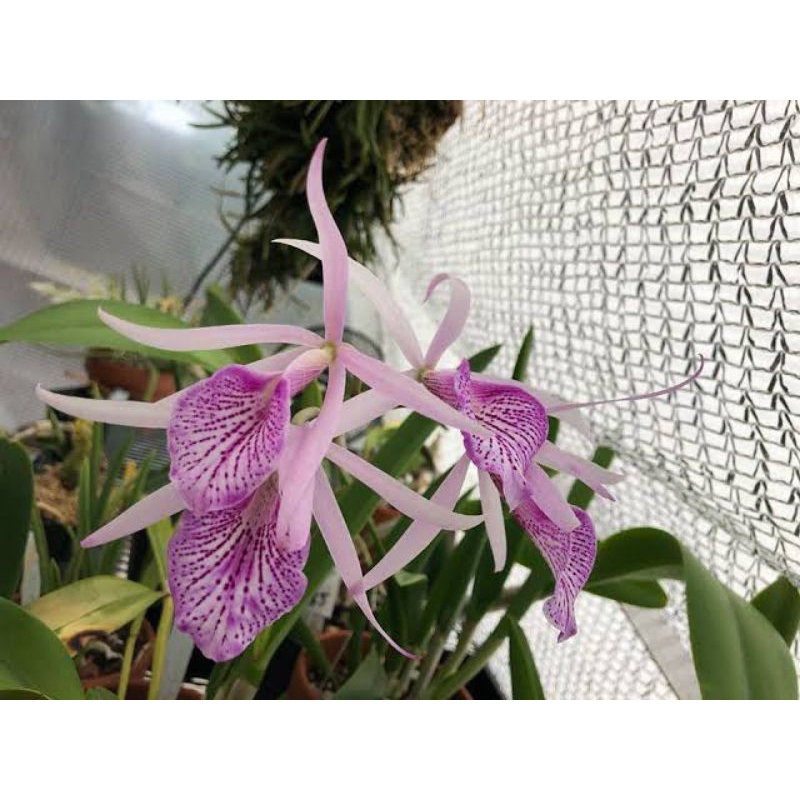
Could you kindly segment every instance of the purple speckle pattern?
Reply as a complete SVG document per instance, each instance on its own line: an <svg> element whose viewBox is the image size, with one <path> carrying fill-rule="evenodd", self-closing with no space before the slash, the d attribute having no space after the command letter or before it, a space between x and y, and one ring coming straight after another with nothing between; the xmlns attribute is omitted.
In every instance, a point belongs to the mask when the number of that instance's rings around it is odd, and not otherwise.
<svg viewBox="0 0 800 800"><path fill-rule="evenodd" d="M457 371L446 373L429 373L422 378L428 390L493 432L493 436L484 437L463 432L465 448L472 462L500 480L506 496L521 497L526 469L548 435L548 419L545 409L539 401L522 389L511 386L493 383L489 380L471 378L468 361L463 361Z"/></svg>
<svg viewBox="0 0 800 800"><path fill-rule="evenodd" d="M587 513L576 507L572 507L580 522L580 526L569 532L562 531L549 520L530 498L526 498L513 512L514 517L527 533L549 564L555 580L555 592L544 604L545 617L559 630L558 642L562 642L571 637L577 632L574 610L575 599L588 580L595 561L597 545L593 524Z"/></svg>
<svg viewBox="0 0 800 800"><path fill-rule="evenodd" d="M308 554L308 542L300 549L293 552L283 552L277 544L276 527L278 508L277 476L272 476L247 502L237 507L196 516L190 512L184 512L176 532L168 544L169 585L175 604L175 621L178 629L192 637L198 648L209 658L216 661L228 660L240 654L262 629L294 607L303 596L308 581L302 571Z"/></svg>
<svg viewBox="0 0 800 800"><path fill-rule="evenodd" d="M290 411L289 388L279 373L257 374L237 364L222 369L190 389L177 402L168 427L168 444L171 461L170 478L191 511L198 515L239 505L254 492L273 470L284 444Z"/></svg>

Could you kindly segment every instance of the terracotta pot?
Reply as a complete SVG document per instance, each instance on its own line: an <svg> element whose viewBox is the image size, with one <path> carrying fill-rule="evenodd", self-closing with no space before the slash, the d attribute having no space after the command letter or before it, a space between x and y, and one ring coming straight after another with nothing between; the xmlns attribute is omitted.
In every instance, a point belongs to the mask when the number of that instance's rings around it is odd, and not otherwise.
<svg viewBox="0 0 800 800"><path fill-rule="evenodd" d="M133 661L131 667L130 684L143 679L145 673L150 667L152 663L155 633L150 623L145 618L136 641L141 643ZM114 690L119 686L120 672L116 672L91 678L82 679L81 683L84 688L103 687Z"/></svg>
<svg viewBox="0 0 800 800"><path fill-rule="evenodd" d="M106 392L117 388L126 390L132 400L143 400L150 380L150 370L129 361L98 356L88 356L85 360L85 367L90 379L97 384ZM152 400L156 401L176 392L176 387L174 377L170 372L160 372L158 378Z"/></svg>
<svg viewBox="0 0 800 800"><path fill-rule="evenodd" d="M286 695L287 699L294 700L322 700L320 690L314 685L309 676L309 664L307 652L302 649L295 663ZM319 635L320 645L329 661L337 660L349 641L351 634L350 630L331 628ZM472 695L463 687L450 699L473 700ZM362 636L362 650L365 651L371 635L365 632Z"/></svg>
<svg viewBox="0 0 800 800"><path fill-rule="evenodd" d="M376 526L396 519L400 517L401 513L389 505L383 504L377 507L373 513L372 519Z"/></svg>
<svg viewBox="0 0 800 800"><path fill-rule="evenodd" d="M307 653L304 648L298 656L293 669L287 692L287 699L298 700L322 700L320 690L314 685L309 676L309 661ZM351 631L337 628L330 628L318 636L320 644L328 660L332 662L337 660L342 654L351 636ZM369 634L365 633L362 636L362 649L365 649L369 639Z"/></svg>
<svg viewBox="0 0 800 800"><path fill-rule="evenodd" d="M128 700L146 700L149 686L149 680L144 679L130 680L125 699ZM181 700L203 700L203 690L184 683L180 688L178 695L176 699ZM118 689L118 683L108 687L110 691L116 692Z"/></svg>

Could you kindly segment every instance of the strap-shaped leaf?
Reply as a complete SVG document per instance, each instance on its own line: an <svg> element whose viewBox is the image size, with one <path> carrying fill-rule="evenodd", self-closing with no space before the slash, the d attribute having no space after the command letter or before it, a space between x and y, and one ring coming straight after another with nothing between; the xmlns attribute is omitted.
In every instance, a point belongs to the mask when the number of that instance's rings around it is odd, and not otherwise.
<svg viewBox="0 0 800 800"><path fill-rule="evenodd" d="M100 630L110 632L120 628L144 611L163 595L138 583L113 576L101 575L75 582L47 594L27 606L26 610L47 625L62 641L67 642L77 633L89 630Z"/></svg>
<svg viewBox="0 0 800 800"><path fill-rule="evenodd" d="M351 676L332 698L336 700L381 700L385 698L388 684L388 679L381 660L376 651L372 649Z"/></svg>
<svg viewBox="0 0 800 800"><path fill-rule="evenodd" d="M508 630L510 670L511 674L513 699L528 700L545 700L544 693L529 642L518 622L512 617L506 617Z"/></svg>
<svg viewBox="0 0 800 800"><path fill-rule="evenodd" d="M51 699L83 699L83 692L73 661L56 635L42 622L24 609L8 600L0 597L0 696L30 697L32 692Z"/></svg>
<svg viewBox="0 0 800 800"><path fill-rule="evenodd" d="M766 617L788 645L792 644L800 626L800 591L786 578L782 576L764 589L751 600L751 604L756 608Z"/></svg>
<svg viewBox="0 0 800 800"><path fill-rule="evenodd" d="M798 699L798 684L794 661L783 639L762 613L724 586L690 553L684 549L684 564L691 645L697 675L703 699Z"/></svg>
<svg viewBox="0 0 800 800"><path fill-rule="evenodd" d="M17 589L21 575L24 553L29 531L29 523L33 497L33 476L29 457L21 446L0 437L0 596L10 598Z"/></svg>
<svg viewBox="0 0 800 800"><path fill-rule="evenodd" d="M35 311L8 325L0 327L0 341L20 341L117 350L183 362L196 363L211 370L220 368L233 360L227 351L202 351L174 352L152 348L130 340L111 329L100 320L97 313L98 307L127 321L150 326L169 328L184 328L188 326L180 320L149 307L119 301L82 299L49 306Z"/></svg>

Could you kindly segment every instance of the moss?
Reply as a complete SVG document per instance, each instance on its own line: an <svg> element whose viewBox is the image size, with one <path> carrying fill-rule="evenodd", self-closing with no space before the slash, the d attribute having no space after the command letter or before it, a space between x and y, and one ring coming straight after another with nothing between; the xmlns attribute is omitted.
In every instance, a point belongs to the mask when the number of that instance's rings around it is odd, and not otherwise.
<svg viewBox="0 0 800 800"><path fill-rule="evenodd" d="M243 165L247 168L244 195L247 223L235 238L229 261L231 290L270 306L276 291L298 278L307 277L316 265L306 255L285 247L270 245L271 240L280 237L315 239L315 233L305 200L304 186L307 166L316 143L323 137L328 137L324 178L326 195L352 256L368 263L375 255L374 231L382 229L391 237L390 227L396 213L401 186L417 178L432 163L439 140L461 114L462 101L301 101L226 101L222 112L215 112L219 125L233 128L233 140L218 162L229 169Z"/></svg>

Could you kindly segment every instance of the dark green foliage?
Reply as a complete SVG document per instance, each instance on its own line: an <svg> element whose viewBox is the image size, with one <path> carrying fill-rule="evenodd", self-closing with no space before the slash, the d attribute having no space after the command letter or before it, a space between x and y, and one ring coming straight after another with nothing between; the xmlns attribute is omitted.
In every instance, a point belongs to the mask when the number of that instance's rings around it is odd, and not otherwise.
<svg viewBox="0 0 800 800"><path fill-rule="evenodd" d="M352 257L369 262L375 254L374 233L377 225L387 232L396 212L400 186L414 179L430 165L439 140L461 113L461 101L226 101L221 112L210 110L218 120L217 126L233 128L233 140L218 162L229 169L242 164L247 168L244 191L245 217L255 222L244 227L241 219L233 234L235 245L229 260L231 288L270 306L277 288L286 286L295 278L308 276L318 262L291 248L270 243L273 239L283 237L317 240L305 196L306 169L315 146L323 138L328 137L324 177L326 195Z"/></svg>

